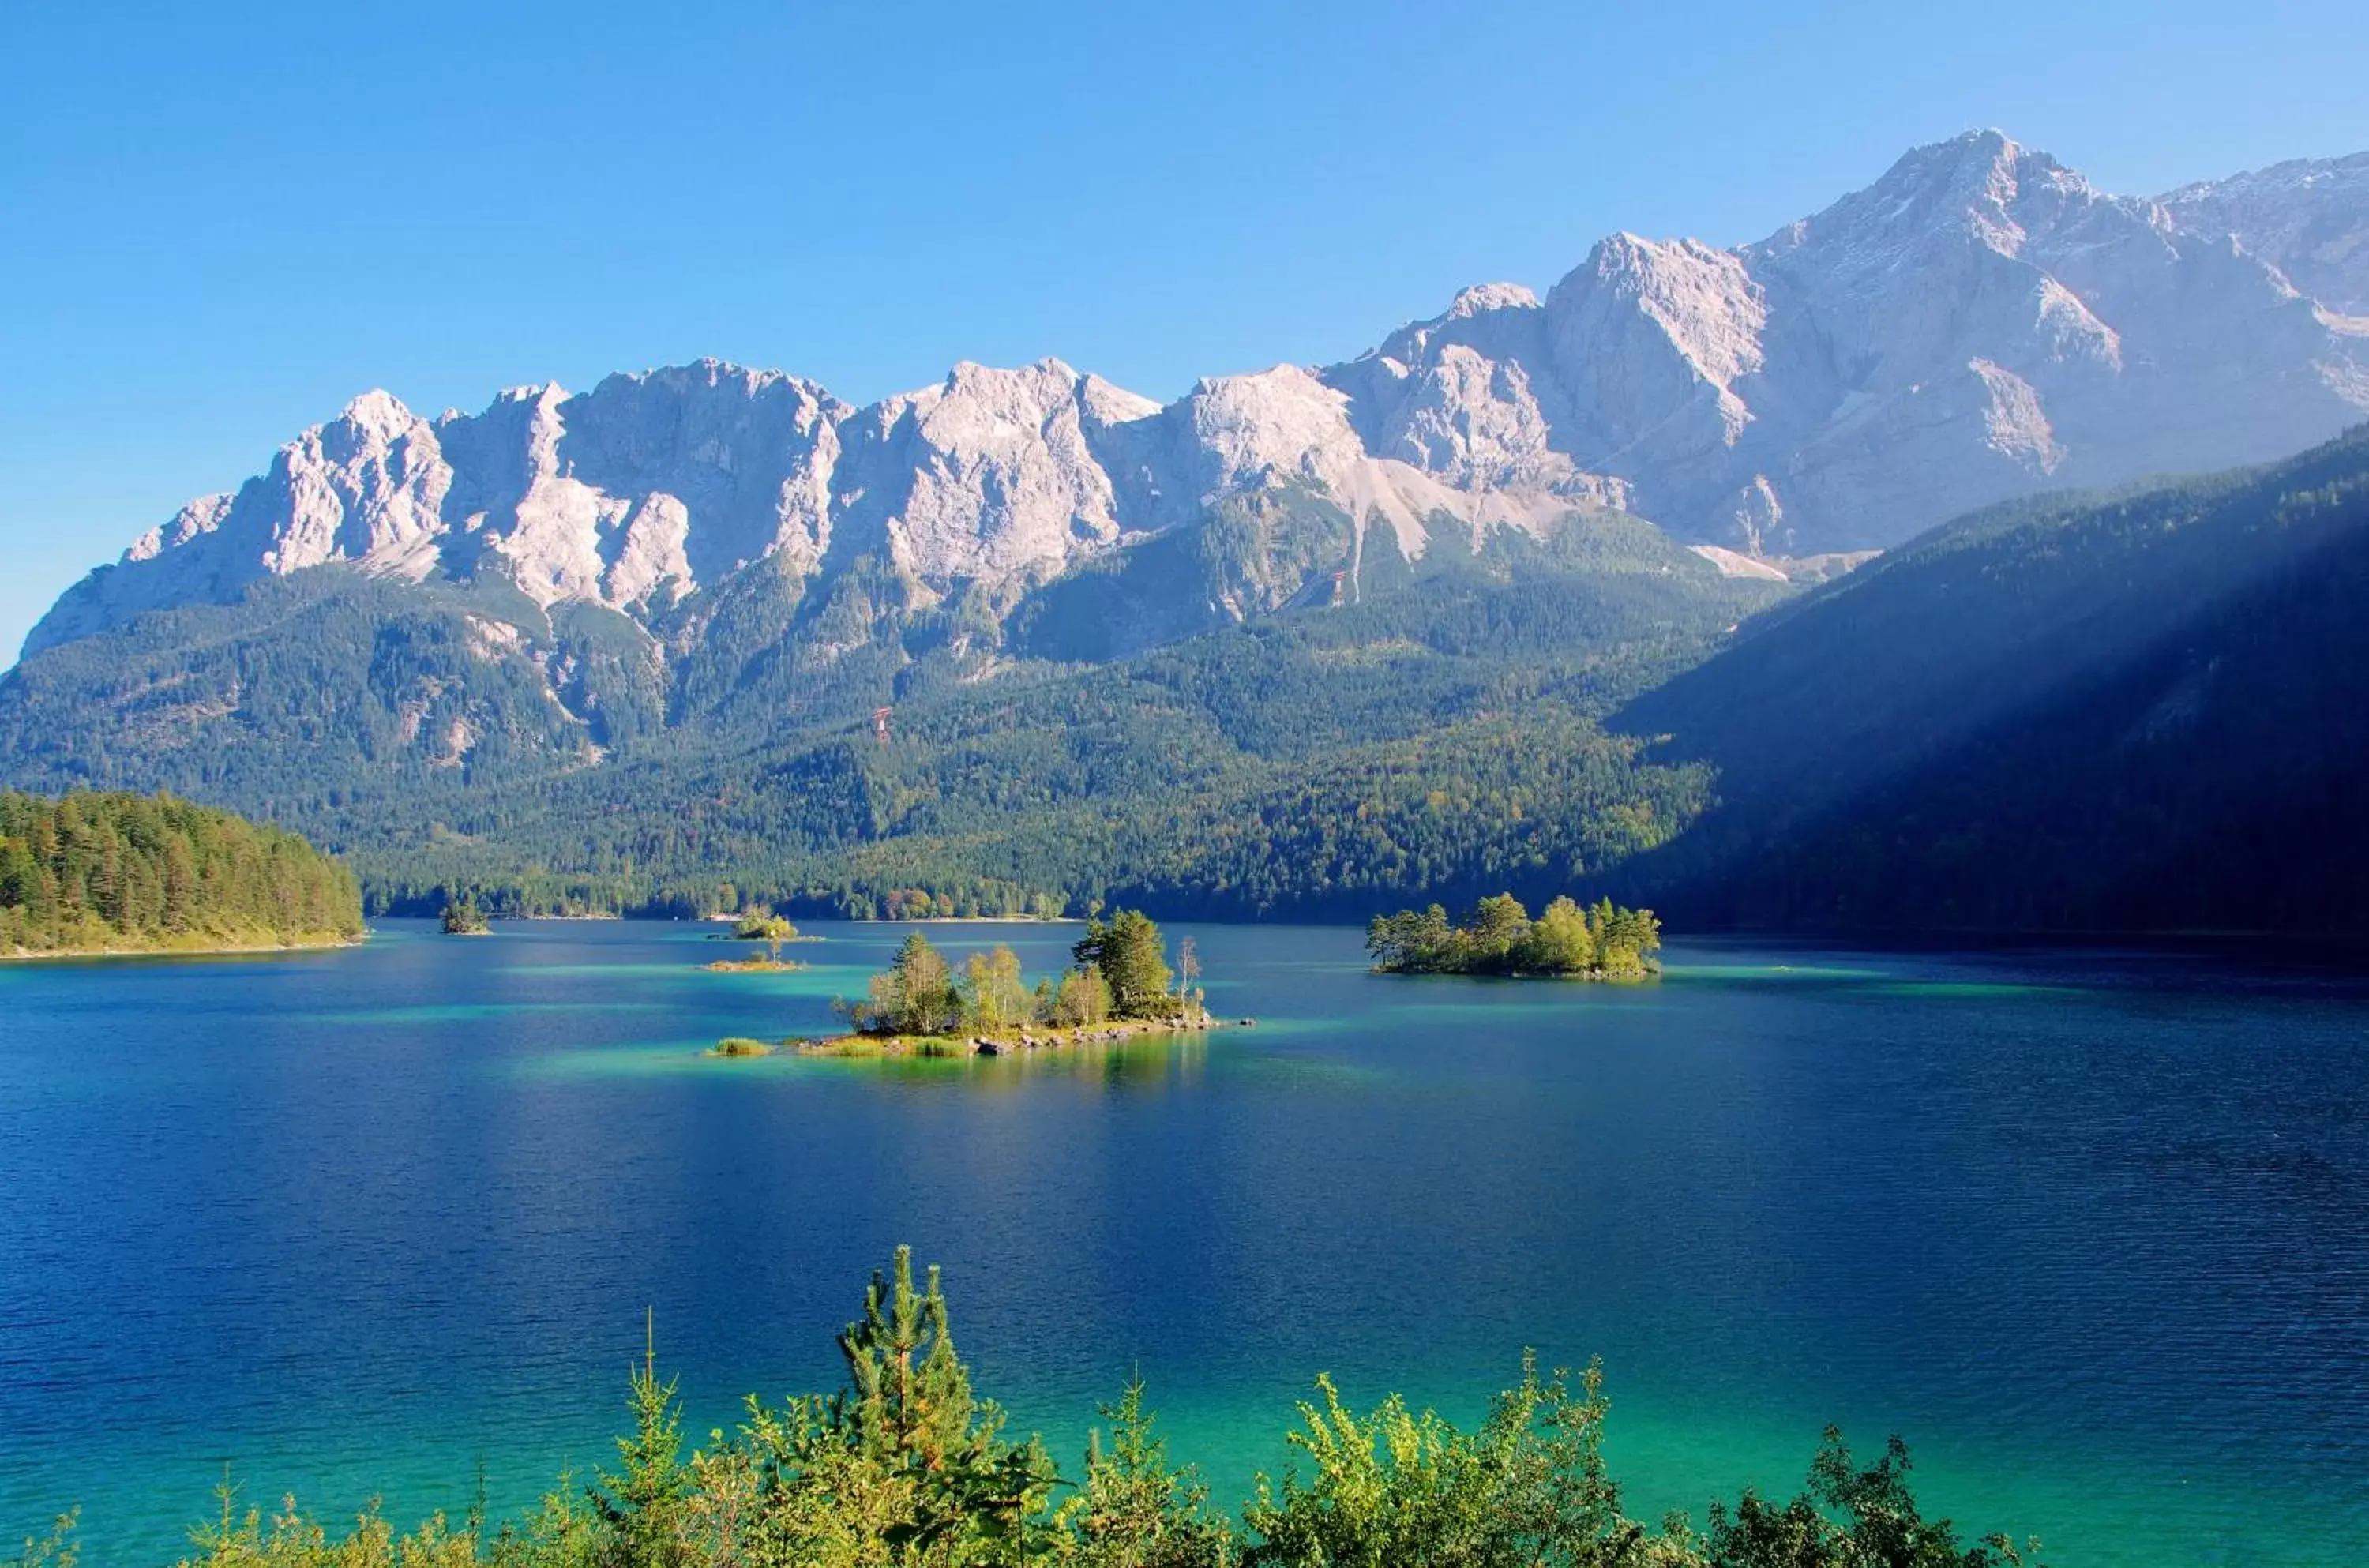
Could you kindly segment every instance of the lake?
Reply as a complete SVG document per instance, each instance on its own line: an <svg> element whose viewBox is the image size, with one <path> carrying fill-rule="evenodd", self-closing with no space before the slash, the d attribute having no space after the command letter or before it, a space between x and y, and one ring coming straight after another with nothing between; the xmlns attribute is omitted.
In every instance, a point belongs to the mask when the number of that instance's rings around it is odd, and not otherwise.
<svg viewBox="0 0 2369 1568"><path fill-rule="evenodd" d="M1213 1009L1257 1028L1014 1059L949 1062L703 1059L719 1036L817 1033L910 928L818 924L801 974L711 976L705 926L509 923L475 942L392 921L362 949L291 957L0 966L0 1539L82 1505L87 1564L169 1562L227 1468L245 1504L299 1499L337 1518L380 1493L400 1525L485 1489L500 1512L608 1459L648 1310L698 1431L734 1420L739 1398L836 1386L835 1334L897 1242L945 1266L956 1339L978 1381L1074 1471L1094 1409L1139 1368L1173 1442L1230 1502L1287 1456L1280 1436L1319 1370L1362 1405L1393 1389L1471 1420L1532 1345L1550 1362L1606 1361L1613 1462L1641 1516L1757 1484L1791 1495L1829 1421L1866 1454L1905 1435L1928 1505L1975 1529L2041 1535L2053 1564L2357 1564L2369 1556L2369 992L2354 980L2165 951L1868 952L1755 944L1674 943L1665 980L1642 988L1370 976L1353 930L1194 926ZM1009 940L1033 975L1063 960L1071 926L933 926L952 953Z"/></svg>

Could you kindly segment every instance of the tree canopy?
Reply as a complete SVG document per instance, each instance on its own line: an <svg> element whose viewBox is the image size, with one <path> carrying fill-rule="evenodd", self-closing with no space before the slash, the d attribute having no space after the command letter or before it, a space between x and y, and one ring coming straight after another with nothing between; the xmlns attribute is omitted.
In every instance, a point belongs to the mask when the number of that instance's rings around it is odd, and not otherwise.
<svg viewBox="0 0 2369 1568"><path fill-rule="evenodd" d="M1597 722L1620 701L1705 655L1785 585L1728 578L1644 523L1579 517L1552 543L1505 530L1426 552L1415 575L1369 582L1350 603L1293 607L1154 647L1129 631L1090 647L1056 622L1107 622L1086 601L1111 588L1148 616L1180 600L1172 578L1087 574L1001 622L956 598L925 607L885 579L812 603L755 569L696 609L707 633L694 654L662 658L624 616L589 605L536 606L503 584L399 586L331 567L251 585L237 603L165 611L120 632L46 649L0 679L0 768L22 782L176 788L299 828L353 856L372 913L430 915L465 893L490 914L726 915L760 903L790 917L1086 916L1096 900L1175 918L1363 918L1387 895L1464 900L1503 887L1540 894L1665 841L1708 804L1707 770L1654 765ZM871 713L894 704L892 739L876 740Z"/></svg>
<svg viewBox="0 0 2369 1568"><path fill-rule="evenodd" d="M1585 910L1567 896L1556 898L1534 921L1518 899L1504 893L1482 899L1467 921L1453 923L1441 905L1375 918L1368 926L1367 947L1377 969L1384 972L1560 977L1637 980L1659 972L1660 924L1652 911L1619 908L1607 897Z"/></svg>
<svg viewBox="0 0 2369 1568"><path fill-rule="evenodd" d="M449 935L479 935L487 933L490 928L487 917L471 896L464 895L446 904L439 916L442 933Z"/></svg>
<svg viewBox="0 0 2369 1568"><path fill-rule="evenodd" d="M289 944L355 939L363 932L360 894L353 874L293 834L171 796L75 792L53 799L0 792L0 954Z"/></svg>
<svg viewBox="0 0 2369 1568"><path fill-rule="evenodd" d="M921 931L910 933L887 968L870 979L864 1000L838 1004L857 1031L876 1035L934 1036L964 1032L998 1036L1038 1024L1064 1027L1093 1026L1112 1019L1201 1018L1198 998L1174 990L1159 926L1138 911L1122 910L1106 923L1095 919L1073 948L1074 967L1027 987L1016 955L1005 944L951 964Z"/></svg>
<svg viewBox="0 0 2369 1568"><path fill-rule="evenodd" d="M1120 910L1106 923L1098 919L1089 920L1085 934L1071 949L1077 964L1098 970L1109 989L1115 1013L1121 1017L1149 1017L1173 1011L1176 1005L1163 938L1157 924L1139 910Z"/></svg>

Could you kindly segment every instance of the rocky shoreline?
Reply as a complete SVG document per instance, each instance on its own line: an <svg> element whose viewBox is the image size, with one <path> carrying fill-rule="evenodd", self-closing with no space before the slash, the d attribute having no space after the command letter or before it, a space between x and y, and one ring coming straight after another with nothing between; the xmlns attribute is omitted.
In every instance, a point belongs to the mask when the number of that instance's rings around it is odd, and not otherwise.
<svg viewBox="0 0 2369 1568"><path fill-rule="evenodd" d="M708 1054L726 1057L744 1057L763 1054L851 1057L1005 1057L1097 1044L1108 1044L1148 1035L1207 1033L1226 1027L1254 1027L1253 1019L1225 1020L1204 1014L1196 1017L1175 1015L1149 1019L1111 1020L1103 1024L1065 1027L1037 1024L1012 1031L937 1036L882 1036L856 1033L818 1037L784 1039L778 1047L750 1048L757 1043L741 1037L720 1044Z"/></svg>

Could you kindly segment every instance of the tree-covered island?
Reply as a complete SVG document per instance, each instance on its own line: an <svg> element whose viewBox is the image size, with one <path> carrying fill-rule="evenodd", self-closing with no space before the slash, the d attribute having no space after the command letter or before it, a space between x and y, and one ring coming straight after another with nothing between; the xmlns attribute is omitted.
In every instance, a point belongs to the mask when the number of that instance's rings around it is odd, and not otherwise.
<svg viewBox="0 0 2369 1568"><path fill-rule="evenodd" d="M1660 925L1652 911L1617 907L1607 898L1585 909L1568 897L1557 897L1535 921L1517 898L1503 894L1482 899L1469 921L1453 923L1441 905L1375 918L1368 927L1367 946L1378 972L1556 978L1627 981L1648 979L1659 975Z"/></svg>
<svg viewBox="0 0 2369 1568"><path fill-rule="evenodd" d="M781 949L785 944L820 940L799 933L794 922L762 909L741 915L729 935L715 938L762 945L766 951L739 959L718 959L703 967L713 972L786 972L806 969L806 964L781 958Z"/></svg>
<svg viewBox="0 0 2369 1568"><path fill-rule="evenodd" d="M441 911L440 922L442 934L450 936L483 936L490 934L489 918L472 897L464 895L446 903Z"/></svg>
<svg viewBox="0 0 2369 1568"><path fill-rule="evenodd" d="M1216 1026L1198 987L1199 967L1196 945L1187 938L1172 970L1164 937L1154 921L1127 910L1104 921L1093 919L1072 950L1072 967L1028 984L1015 953L1006 944L951 963L921 932L910 934L886 969L871 978L864 999L833 1003L852 1026L847 1035L818 1040L784 1042L787 1048L817 1054L997 1055L1164 1031L1203 1031ZM744 1043L720 1055L751 1055Z"/></svg>

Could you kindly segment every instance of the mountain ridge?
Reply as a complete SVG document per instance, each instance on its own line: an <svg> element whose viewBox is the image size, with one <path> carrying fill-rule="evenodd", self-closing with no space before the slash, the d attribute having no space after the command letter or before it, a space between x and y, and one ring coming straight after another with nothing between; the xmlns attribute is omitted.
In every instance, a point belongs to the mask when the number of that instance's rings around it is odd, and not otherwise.
<svg viewBox="0 0 2369 1568"><path fill-rule="evenodd" d="M877 560L931 599L976 582L1004 603L1127 544L1188 524L1228 498L1290 483L1313 486L1351 516L1351 556L1374 523L1410 558L1429 547L1432 518L1530 528L1569 508L1631 509L1685 539L1761 558L1881 547L1974 507L2040 488L2268 459L2369 415L2369 322L2349 314L2369 230L2369 154L2186 186L2160 200L2113 196L1997 131L1913 148L1871 185L1745 246L1612 235L1542 297L1519 284L1478 284L1354 361L1207 378L1164 406L1050 358L1012 371L960 362L939 383L858 406L800 377L714 360L606 378L581 395L549 384L504 391L483 412L423 418L382 390L303 433L240 490L200 498L64 594L26 639L27 655L118 626L144 611L232 597L255 579L338 560L399 579L505 572L543 606L575 600L619 611L654 634L669 609L765 558L818 581L861 556ZM2331 305L2298 291L2272 256L2340 295Z"/></svg>

